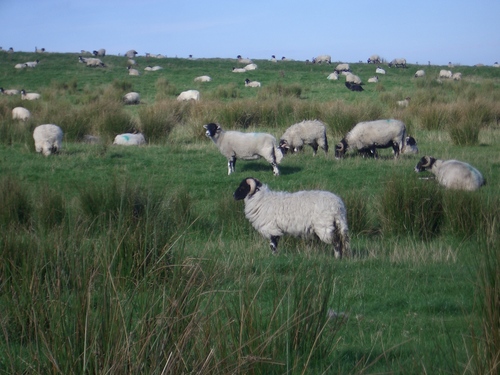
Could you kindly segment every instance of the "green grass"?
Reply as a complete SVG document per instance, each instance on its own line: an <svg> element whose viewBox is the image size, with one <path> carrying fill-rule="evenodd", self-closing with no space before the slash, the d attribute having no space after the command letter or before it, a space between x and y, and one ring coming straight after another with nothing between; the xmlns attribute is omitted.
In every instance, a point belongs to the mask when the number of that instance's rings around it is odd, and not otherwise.
<svg viewBox="0 0 500 375"><path fill-rule="evenodd" d="M365 85L364 93L351 93L339 82L325 80L335 66L257 61L259 68L245 75L230 72L236 60L216 59L137 59L142 76L129 78L123 56L105 56L106 68L87 68L72 54L0 54L1 87L41 92L41 101L27 103L15 97L0 96L0 334L0 374L29 373L149 373L251 374L412 373L494 374L499 364L498 324L500 159L499 99L500 71L492 68L459 67L464 81L436 83L439 66L424 67L428 78L417 80L412 75L419 67L389 69L378 85ZM342 197L348 209L352 254L340 261L333 258L331 248L319 242L283 237L277 256L272 256L267 241L255 232L243 215L243 203L234 201L231 194L245 176L255 176L275 190L327 189ZM237 162L236 173L227 177L227 163L203 132L202 124L218 120L225 128L269 131L278 138L288 126L305 118L318 118L328 124L330 152L312 157L312 149L285 158L280 166L281 175L273 178L271 167L264 161ZM339 161L332 156L335 143L358 121L388 117L401 118L418 141L421 154L393 160L389 150L382 150L379 161L351 155ZM445 191L432 180L423 180L412 170L422 154L467 161L483 172L488 184L476 193ZM61 154L45 157L35 153L31 132L36 125L49 122L60 125L66 134ZM115 134L139 129L145 133L149 145L138 148L111 146ZM24 125L10 120L10 110L19 104L28 107L34 116ZM201 90L201 103L177 103L175 97L181 91L194 88ZM120 96L131 90L139 91L144 102L138 106L122 106ZM365 81L376 69L370 64L351 64L353 71ZM41 58L41 64L33 70L15 71L14 64ZM94 146L80 142L86 133L100 136L103 142ZM262 89L252 90L242 85L245 78L262 81ZM206 73L214 79L208 84L194 84L193 78ZM399 109L393 103L409 95L412 99L409 108ZM147 64L164 66L160 72L142 72Z"/></svg>

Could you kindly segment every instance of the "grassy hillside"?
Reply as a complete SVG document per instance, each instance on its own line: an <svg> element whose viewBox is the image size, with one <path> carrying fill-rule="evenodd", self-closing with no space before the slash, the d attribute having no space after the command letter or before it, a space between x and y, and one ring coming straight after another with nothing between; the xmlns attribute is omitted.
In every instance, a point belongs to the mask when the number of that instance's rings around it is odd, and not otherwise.
<svg viewBox="0 0 500 375"><path fill-rule="evenodd" d="M365 81L363 93L347 91L343 81L326 80L336 65L257 61L258 69L244 74L230 72L237 60L221 59L136 59L141 77L128 76L124 56L104 56L105 68L87 68L73 54L0 53L0 87L41 93L41 100L27 103L18 96L0 96L0 307L0 373L242 373L266 374L339 373L495 373L500 351L499 285L500 261L498 220L500 216L500 68L457 67L451 70L463 72L463 81L436 81L440 66L410 66L406 69L388 68L378 84L366 84L377 66L354 63L350 68ZM334 259L330 247L315 240L282 238L276 257L271 255L268 244L245 220L242 202L234 202L232 193L244 177L255 176L275 190L325 189L337 193L347 204L352 253L340 261ZM266 161L238 161L235 174L227 177L227 163L204 133L203 123L218 122L228 129L268 131L278 138L289 125L307 118L319 118L327 124L330 152L312 157L312 149L284 158L277 178ZM390 150L382 150L378 160L352 155L336 161L333 147L356 122L381 118L401 118L418 143L421 154L393 160ZM475 193L448 191L412 171L422 155L468 161L482 172L488 184ZM35 153L32 137L34 127L43 123L59 124L65 133L62 152L47 158ZM136 130L144 133L149 144L138 148L111 145L115 134ZM174 98L187 88L201 91L200 103L179 103ZM33 118L23 124L11 119L11 110L18 105L30 109ZM120 98L128 91L140 92L142 104L124 107ZM41 59L37 68L16 70L14 64ZM261 89L244 88L244 78L262 82ZM194 76L211 75L212 83L194 83ZM101 138L100 144L82 142L87 133ZM399 108L395 101L411 96L408 108ZM144 72L146 65L162 65L163 71ZM426 77L417 79L412 76L418 68L426 69Z"/></svg>

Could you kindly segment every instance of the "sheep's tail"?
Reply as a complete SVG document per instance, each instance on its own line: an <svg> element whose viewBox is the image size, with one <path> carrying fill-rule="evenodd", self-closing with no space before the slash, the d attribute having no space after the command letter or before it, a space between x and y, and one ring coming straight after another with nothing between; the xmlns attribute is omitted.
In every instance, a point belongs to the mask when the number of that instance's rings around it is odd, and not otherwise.
<svg viewBox="0 0 500 375"><path fill-rule="evenodd" d="M350 256L350 240L348 226L345 218L340 218L336 220L335 227L335 257L340 258L343 256Z"/></svg>

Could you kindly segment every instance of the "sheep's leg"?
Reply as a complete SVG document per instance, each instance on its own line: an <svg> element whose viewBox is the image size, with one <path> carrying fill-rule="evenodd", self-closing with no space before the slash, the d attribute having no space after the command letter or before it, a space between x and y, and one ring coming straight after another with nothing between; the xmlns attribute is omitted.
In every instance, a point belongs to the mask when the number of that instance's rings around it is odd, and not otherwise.
<svg viewBox="0 0 500 375"><path fill-rule="evenodd" d="M271 236L270 241L270 245L273 255L277 254L277 248L280 236Z"/></svg>
<svg viewBox="0 0 500 375"><path fill-rule="evenodd" d="M393 143L393 147L392 145L393 149L394 157L397 158L399 157L400 149L400 145L398 143L394 142Z"/></svg>
<svg viewBox="0 0 500 375"><path fill-rule="evenodd" d="M231 175L235 170L236 156L235 158L234 156L229 159L228 160L228 175Z"/></svg>
<svg viewBox="0 0 500 375"><path fill-rule="evenodd" d="M279 170L277 166L277 163L276 162L272 162L271 164L273 169L273 174L276 176L280 175L279 174Z"/></svg>
<svg viewBox="0 0 500 375"><path fill-rule="evenodd" d="M314 144L311 144L312 149L313 147L313 156L316 156L318 149L318 145L317 143L313 143Z"/></svg>

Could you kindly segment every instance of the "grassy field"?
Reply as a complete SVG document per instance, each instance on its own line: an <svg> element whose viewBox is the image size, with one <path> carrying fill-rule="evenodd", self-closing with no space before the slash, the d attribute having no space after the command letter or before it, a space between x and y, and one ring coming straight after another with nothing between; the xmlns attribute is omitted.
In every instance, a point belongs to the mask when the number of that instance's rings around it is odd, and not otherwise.
<svg viewBox="0 0 500 375"><path fill-rule="evenodd" d="M347 91L343 81L326 80L336 65L257 61L258 69L244 74L230 72L236 59L137 59L141 77L128 76L124 56L104 56L105 68L89 68L78 62L78 54L0 53L0 87L42 93L39 102L23 102L20 97L0 96L0 341L0 374L142 373L147 374L365 374L382 373L415 374L496 374L500 365L500 124L500 68L459 66L451 70L463 72L463 81L436 81L440 69L447 67L410 65L407 69L388 68L378 84L365 84L363 93ZM333 258L332 249L321 242L283 237L277 256L272 255L267 242L245 220L242 202L234 202L232 193L246 176L254 176L275 190L326 189L342 197L348 209L352 253L340 261ZM267 131L279 138L287 127L306 118L319 118L327 124L330 152L312 157L312 149L283 158L277 178L266 161L238 162L235 173L227 177L227 162L204 135L203 123L218 122L226 129ZM421 154L393 159L389 150L383 150L378 161L351 154L343 160L334 159L334 146L356 122L381 118L401 118L418 143ZM467 161L482 172L488 183L477 192L447 191L412 171L422 155ZM62 152L48 157L35 153L32 135L35 126L45 123L59 124L65 134ZM149 145L141 147L112 146L115 134L136 130L144 132ZM200 103L179 103L174 98L187 88L201 91ZM11 110L18 105L29 109L33 117L24 124L11 120ZM375 65L355 63L350 68L366 82L375 72ZM142 104L124 107L120 98L128 91L140 92ZM37 68L16 70L13 65L39 58ZM82 142L86 133L101 137L102 143L92 145ZM244 88L245 78L262 82L261 89ZM193 83L198 75L211 75L212 83ZM398 108L395 101L411 96L408 108ZM144 72L146 65L162 65L163 71ZM426 69L426 78L412 77L417 69Z"/></svg>

